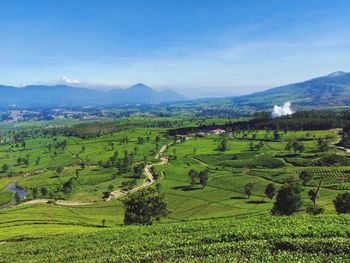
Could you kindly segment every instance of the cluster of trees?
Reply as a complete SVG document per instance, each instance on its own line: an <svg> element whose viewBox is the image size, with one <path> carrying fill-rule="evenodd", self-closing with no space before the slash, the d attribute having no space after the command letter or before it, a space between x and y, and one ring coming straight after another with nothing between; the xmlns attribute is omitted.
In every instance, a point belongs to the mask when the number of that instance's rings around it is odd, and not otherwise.
<svg viewBox="0 0 350 263"><path fill-rule="evenodd" d="M350 127L350 110L341 111L321 110L312 110L310 111L303 111L297 112L290 116L286 116L278 118L271 118L269 114L263 114L251 120L234 122L230 122L220 125L213 124L201 125L197 127L183 127L176 129L168 130L168 135L182 135L194 133L200 130L210 130L214 128L220 128L229 131L256 130L277 130L288 131L311 130L325 130L335 128Z"/></svg>
<svg viewBox="0 0 350 263"><path fill-rule="evenodd" d="M42 128L40 131L42 134L55 136L60 135L70 136L74 136L82 138L93 138L108 134L122 131L135 128L171 128L178 127L183 125L183 121L177 120L160 120L144 119L136 120L120 119L122 120L103 122L99 121L79 124L71 127L58 127L47 129L49 128Z"/></svg>
<svg viewBox="0 0 350 263"><path fill-rule="evenodd" d="M194 169L191 169L188 173L188 177L189 175L191 185L200 184L201 184L203 188L205 187L208 181L209 171L210 170L206 169L202 171L199 172Z"/></svg>
<svg viewBox="0 0 350 263"><path fill-rule="evenodd" d="M340 143L341 146L346 147L350 147L350 124L349 124L343 128L342 137L342 141Z"/></svg>
<svg viewBox="0 0 350 263"><path fill-rule="evenodd" d="M273 197L274 197L276 193L276 189L274 184L272 183L271 183L267 185L265 189L265 194L271 201ZM253 193L254 188L254 184L253 183L249 183L245 185L244 186L244 193L247 195L248 199L249 199Z"/></svg>
<svg viewBox="0 0 350 263"><path fill-rule="evenodd" d="M217 118L234 117L238 117L247 116L250 114L242 112L241 110L237 110L237 108L235 107L226 107L224 108L220 107L216 108L202 108L200 107L195 115L196 117L205 118Z"/></svg>
<svg viewBox="0 0 350 263"><path fill-rule="evenodd" d="M35 199L39 198L40 196L45 198L46 197L50 198L54 198L56 197L54 193L45 186L41 186L39 189L39 187L35 187L31 189L32 198Z"/></svg>
<svg viewBox="0 0 350 263"><path fill-rule="evenodd" d="M259 143L255 144L252 142L250 142L249 147L249 148L251 151L255 150L259 151L265 144L263 141L259 141Z"/></svg>
<svg viewBox="0 0 350 263"><path fill-rule="evenodd" d="M22 157L18 157L16 161L17 163L17 165L23 165L27 167L29 166L29 159L28 157L30 156L27 156L27 158ZM40 157L37 157L36 162L38 165L40 161Z"/></svg>
<svg viewBox="0 0 350 263"><path fill-rule="evenodd" d="M292 178L286 180L285 184L283 185L277 190L273 183L268 184L265 189L265 196L271 200L276 196L276 200L271 211L275 215L290 215L300 210L302 204L301 193L303 190L301 182ZM316 203L319 198L320 193L321 183L319 183L317 187L308 191L308 195L312 203L306 206L306 212L313 215L323 213L325 209ZM350 213L350 193L343 194L339 194L335 200L333 201L335 208L338 213ZM249 183L244 186L244 192L249 199L253 193L254 187L254 183ZM304 171L299 175L303 183L308 182L312 177L308 171Z"/></svg>
<svg viewBox="0 0 350 263"><path fill-rule="evenodd" d="M329 150L329 146L326 139L322 138L318 138L318 141L319 149L321 152L325 152Z"/></svg>
<svg viewBox="0 0 350 263"><path fill-rule="evenodd" d="M137 183L136 179L132 179L134 180L125 181L121 183L122 187L123 190L128 191L126 190L131 190L133 188L137 185Z"/></svg>
<svg viewBox="0 0 350 263"><path fill-rule="evenodd" d="M291 152L293 150L296 155L297 152L301 153L305 151L305 147L304 144L296 140L292 142L291 141L287 142L286 147L285 145L285 150L289 152Z"/></svg>
<svg viewBox="0 0 350 263"><path fill-rule="evenodd" d="M301 193L303 189L299 181L293 179L289 179L278 191L276 196L276 200L271 211L275 215L290 215L300 210L301 206L302 206ZM317 187L308 191L308 195L312 203L306 206L305 211L310 214L316 215L324 212L324 208L316 204L320 195L321 183L319 183ZM337 213L350 213L350 193L343 193L339 194L333 202L335 209ZM276 190L273 184L266 185L265 193L268 198L272 199L275 194L276 194ZM306 173L302 171L300 177L304 179L303 182L310 180L310 176Z"/></svg>

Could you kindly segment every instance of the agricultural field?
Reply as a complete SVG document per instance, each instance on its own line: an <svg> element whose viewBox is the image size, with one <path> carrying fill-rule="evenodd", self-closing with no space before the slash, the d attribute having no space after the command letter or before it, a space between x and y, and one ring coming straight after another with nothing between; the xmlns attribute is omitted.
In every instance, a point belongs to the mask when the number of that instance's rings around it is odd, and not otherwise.
<svg viewBox="0 0 350 263"><path fill-rule="evenodd" d="M326 213L334 213L332 201L337 194L346 190L350 166L346 166L348 159L342 152L330 147L327 151L320 152L317 139L321 137L331 141L337 139L332 131L289 132L281 135L282 139L276 140L264 131L257 131L254 139L250 138L242 139L242 134L237 134L228 139L227 148L224 152L218 150L218 146L223 136L213 135L202 137L194 137L186 141L171 146L167 152L170 157L170 161L168 165L161 167L157 167L159 173L163 175L161 186L162 191L166 193L172 212L169 216L170 219L176 220L243 215L266 214L270 213L273 202L268 199L264 193L265 187L270 183L274 183L278 188L289 178L299 178L301 171L309 171L312 175L312 179L305 185L302 194L305 204L310 202L307 192L317 186L321 180L322 186L318 202L326 207ZM208 181L204 188L199 184L191 185L188 173L190 169L202 170L209 169ZM295 153L284 150L288 140L301 140L305 146L305 150L301 153ZM341 156L339 163L324 164L324 166L318 166L319 161L336 154ZM292 158L311 162L308 166L292 164L288 160ZM249 183L253 184L252 194L248 199L243 187ZM251 143L257 145L261 142L264 137L263 145L258 149L251 149ZM176 159L172 156L176 155Z"/></svg>
<svg viewBox="0 0 350 263"><path fill-rule="evenodd" d="M349 262L350 245L348 236L350 221L349 216L330 215L318 216L300 216L278 217L264 216L202 220L188 222L162 223L154 226L104 227L98 228L75 226L63 226L56 224L42 227L41 234L46 235L50 230L60 234L56 236L37 236L33 238L10 240L1 243L0 257L3 262L25 262L30 258L30 262L162 262L166 261L175 262ZM34 229L25 229L30 233Z"/></svg>
<svg viewBox="0 0 350 263"><path fill-rule="evenodd" d="M238 262L266 259L282 261L297 257L301 261L339 260L346 257L349 248L346 239L348 217L336 215L333 203L336 195L350 191L350 159L345 152L332 145L340 140L339 130L280 131L266 130L208 131L183 135L170 136L168 127L157 127L147 119L134 118L117 124L104 122L79 126L72 130L25 128L4 133L0 139L0 240L2 248L0 255L7 261L12 261L18 251L22 251L18 261L25 261L25 257L31 254L33 261L50 261L95 260L98 254L104 254L103 261L159 261L166 254L171 261L180 256L185 260L198 260L216 261L219 254L224 258L234 259ZM138 227L123 226L124 214L123 200L133 192L146 187L157 189L167 200L168 214L153 226ZM293 217L277 217L270 214L277 196L269 198L265 192L267 185L272 184L278 190L289 181L301 181L301 173L307 173L310 178L302 184L302 205ZM168 118L165 123L158 119L160 126L179 127L193 127L210 124L224 125L227 119L196 120ZM308 216L304 208L312 203L308 191L319 188L317 204L324 208L324 215ZM75 253L67 248L72 242L80 253ZM152 181L146 171L146 165L152 168ZM96 240L84 246L85 239ZM67 249L68 253L51 253ZM251 186L249 195L246 189L247 185ZM140 247L140 239L146 244ZM336 242L333 248L329 240ZM197 175L190 177L191 171Z"/></svg>

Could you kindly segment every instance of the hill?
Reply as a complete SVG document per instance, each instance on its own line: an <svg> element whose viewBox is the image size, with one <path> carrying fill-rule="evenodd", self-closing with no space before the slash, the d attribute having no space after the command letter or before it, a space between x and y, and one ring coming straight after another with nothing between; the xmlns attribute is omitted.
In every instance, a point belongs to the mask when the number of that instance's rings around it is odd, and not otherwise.
<svg viewBox="0 0 350 263"><path fill-rule="evenodd" d="M291 101L293 105L300 106L345 106L350 105L350 73L339 71L330 74L326 76L316 78L298 83L291 84L270 89L260 92L238 97L234 97L231 101L233 105L239 107L246 106L261 109L271 108L274 104L282 104L287 101Z"/></svg>
<svg viewBox="0 0 350 263"><path fill-rule="evenodd" d="M110 91L104 91L89 89L81 87L75 87L63 85L50 86L42 85L31 85L20 88L8 86L0 86L0 106L19 105L22 107L35 106L55 107L58 106L85 106L92 105L101 106L127 104L144 103L158 103L185 100L185 97L171 90L158 91L140 83L138 84L126 89L114 89Z"/></svg>

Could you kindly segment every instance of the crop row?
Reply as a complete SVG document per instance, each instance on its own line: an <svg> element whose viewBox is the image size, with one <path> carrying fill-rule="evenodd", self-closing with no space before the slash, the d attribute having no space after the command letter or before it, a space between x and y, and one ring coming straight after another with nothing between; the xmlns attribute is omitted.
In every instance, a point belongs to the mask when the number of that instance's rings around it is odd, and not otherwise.
<svg viewBox="0 0 350 263"><path fill-rule="evenodd" d="M331 262L345 260L350 260L350 242L348 238L350 231L350 216L323 216L315 217L305 216L283 217L269 217L265 216L239 219L233 218L165 224L160 224L153 226L116 227L109 229L102 229L95 233L72 235L29 240L22 242L8 242L1 244L0 258L6 262L11 261L23 262L29 259L34 262L110 261L117 262L142 262L187 261L215 262L219 261L254 262L258 261L263 262L289 261L297 259L301 262ZM49 231L49 226L45 226L42 231Z"/></svg>

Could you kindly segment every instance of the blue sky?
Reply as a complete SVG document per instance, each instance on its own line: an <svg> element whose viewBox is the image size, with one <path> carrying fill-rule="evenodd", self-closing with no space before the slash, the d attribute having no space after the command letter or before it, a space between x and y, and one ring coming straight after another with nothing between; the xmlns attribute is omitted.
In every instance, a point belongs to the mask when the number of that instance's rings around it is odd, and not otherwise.
<svg viewBox="0 0 350 263"><path fill-rule="evenodd" d="M350 5L348 1L298 0L291 1L287 0L221 0L217 1L195 0L140 1L104 0L52 0L20 1L12 0L0 2L0 83L11 85L64 82L100 88L126 87L138 82L160 89L171 88L191 97L221 96L243 94L327 74L336 70L350 71Z"/></svg>

